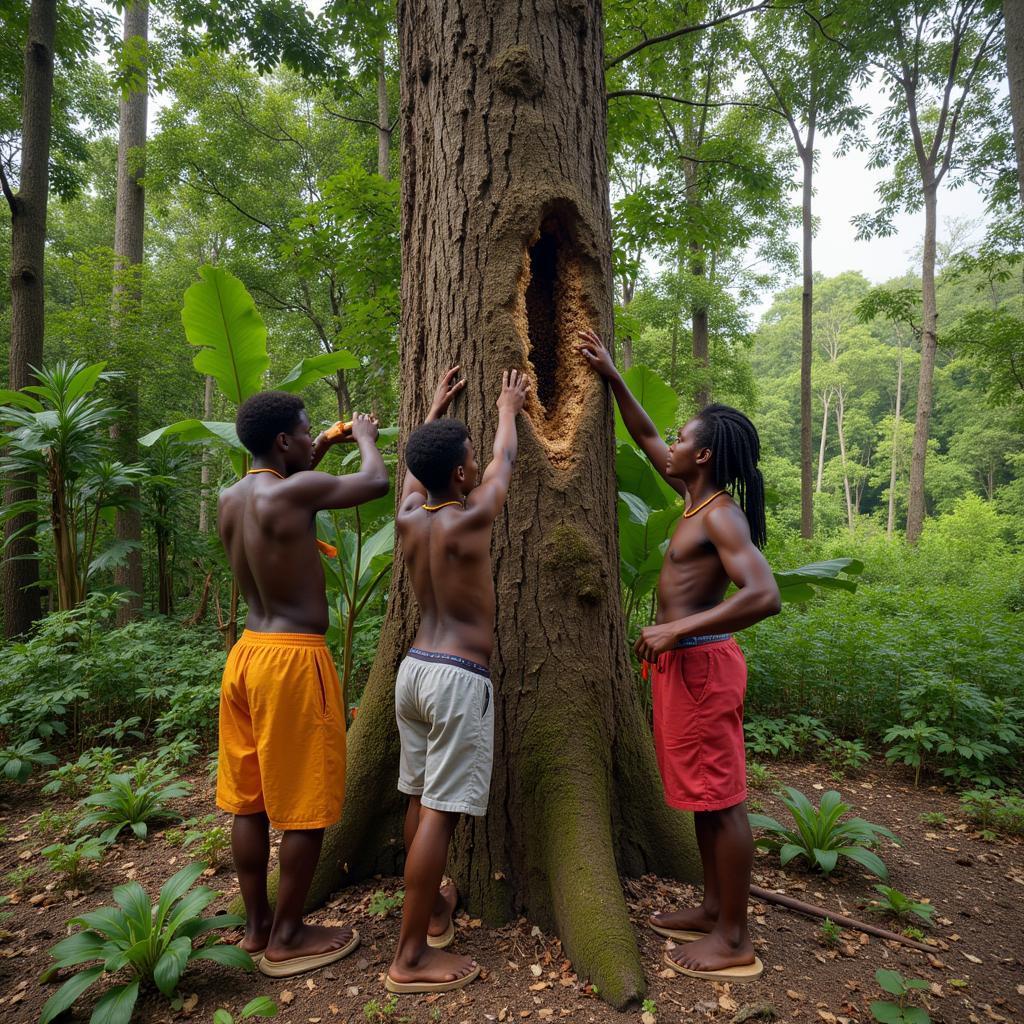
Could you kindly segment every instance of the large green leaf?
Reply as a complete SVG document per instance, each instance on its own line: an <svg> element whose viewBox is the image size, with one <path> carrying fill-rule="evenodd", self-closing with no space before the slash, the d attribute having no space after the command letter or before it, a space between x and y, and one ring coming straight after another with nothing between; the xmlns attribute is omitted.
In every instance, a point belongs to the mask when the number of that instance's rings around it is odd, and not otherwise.
<svg viewBox="0 0 1024 1024"><path fill-rule="evenodd" d="M839 558L805 565L792 570L772 572L779 588L781 599L785 602L803 602L813 599L816 586L825 589L840 589L850 592L857 591L857 581L839 575L844 572L848 576L860 575L864 567L861 561L851 558Z"/></svg>
<svg viewBox="0 0 1024 1024"><path fill-rule="evenodd" d="M90 391L97 383L105 367L105 362L100 362L85 367L74 374L68 385L65 400L68 404Z"/></svg>
<svg viewBox="0 0 1024 1024"><path fill-rule="evenodd" d="M240 280L223 268L206 265L199 269L201 279L186 290L181 317L188 341L201 350L193 359L194 368L201 374L213 376L225 396L236 405L261 389L263 375L269 365L266 341L267 334L265 325L252 298Z"/></svg>
<svg viewBox="0 0 1024 1024"><path fill-rule="evenodd" d="M129 984L116 986L108 991L100 1000L94 1009L89 1024L130 1024L134 1007L137 1000L139 989L139 981L135 980Z"/></svg>
<svg viewBox="0 0 1024 1024"><path fill-rule="evenodd" d="M662 509L681 500L679 494L668 484L643 453L631 443L619 443L616 449L616 474L618 489L634 494L643 499L652 508Z"/></svg>
<svg viewBox="0 0 1024 1024"><path fill-rule="evenodd" d="M54 957L59 967L64 968L99 959L103 957L104 940L93 931L81 931L66 938L51 949L50 955Z"/></svg>
<svg viewBox="0 0 1024 1024"><path fill-rule="evenodd" d="M226 966L235 967L246 970L252 970L255 965L249 954L236 945L232 944L218 944L199 949L191 955L191 960L210 960Z"/></svg>
<svg viewBox="0 0 1024 1024"><path fill-rule="evenodd" d="M47 1024L69 1008L79 996L98 980L103 973L103 966L98 966L80 972L68 979L62 986L44 1005L40 1017L39 1024Z"/></svg>
<svg viewBox="0 0 1024 1024"><path fill-rule="evenodd" d="M859 846L848 846L839 848L837 852L855 861L872 873L884 880L888 879L888 872L882 860L871 851Z"/></svg>
<svg viewBox="0 0 1024 1024"><path fill-rule="evenodd" d="M177 435L180 440L206 442L213 441L226 444L233 448L244 452L244 447L238 438L234 423L211 421L201 421L197 419L186 419L154 430L139 439L139 443L145 447L150 447L166 436Z"/></svg>
<svg viewBox="0 0 1024 1024"><path fill-rule="evenodd" d="M8 405L23 409L37 413L42 412L44 407L39 401L30 395L23 392L6 389L0 389L0 406Z"/></svg>
<svg viewBox="0 0 1024 1024"><path fill-rule="evenodd" d="M285 378L276 385L276 389L288 392L298 392L310 384L339 370L357 369L360 365L359 359L352 353L347 350L340 350L322 354L305 358L292 368Z"/></svg>
<svg viewBox="0 0 1024 1024"><path fill-rule="evenodd" d="M182 898L202 874L205 866L201 863L194 863L182 868L168 879L161 887L155 924L156 928L161 929L173 905Z"/></svg>
<svg viewBox="0 0 1024 1024"><path fill-rule="evenodd" d="M643 366L634 366L623 373L623 378L630 390L650 417L659 433L663 435L676 424L679 404L679 399L675 392L659 378L655 372ZM615 432L619 441L627 442L631 439L616 405L615 416Z"/></svg>
<svg viewBox="0 0 1024 1024"><path fill-rule="evenodd" d="M191 939L187 937L181 936L172 941L156 963L153 974L153 980L161 992L168 997L173 994L187 965L192 948Z"/></svg>

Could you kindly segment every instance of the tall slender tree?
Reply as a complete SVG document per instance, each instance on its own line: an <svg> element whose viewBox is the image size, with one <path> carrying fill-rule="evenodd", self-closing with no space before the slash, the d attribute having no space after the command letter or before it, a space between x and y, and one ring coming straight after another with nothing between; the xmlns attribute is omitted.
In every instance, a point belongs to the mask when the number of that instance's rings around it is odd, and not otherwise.
<svg viewBox="0 0 1024 1024"><path fill-rule="evenodd" d="M863 54L885 84L889 103L877 121L877 138L871 153L871 166L891 168L891 176L877 188L882 207L874 214L855 218L860 238L891 234L897 210L924 211L925 219L922 253L922 322L921 355L911 462L906 536L911 543L919 538L925 515L925 465L933 400L933 381L937 347L936 260L938 195L941 185L957 185L970 173L967 155L997 129L994 87L1001 74L1002 14L998 0L891 0L852 8L849 49Z"/></svg>
<svg viewBox="0 0 1024 1024"><path fill-rule="evenodd" d="M139 426L139 376L141 370L130 328L133 318L129 312L142 301L141 273L144 251L145 197L143 185L148 93L147 52L149 13L148 0L138 0L125 8L123 27L123 67L125 83L120 100L114 247L115 259L115 278L113 290L113 335L116 345L115 364L123 373L114 390L122 411L113 430L122 463L137 462ZM133 502L116 510L115 536L127 546L124 562L115 569L115 583L129 592L129 599L117 612L120 625L140 614L144 593L141 516L139 509L139 487L133 487Z"/></svg>
<svg viewBox="0 0 1024 1024"><path fill-rule="evenodd" d="M1003 10L1005 25L1005 38L1007 70L1014 143L1019 186L1022 203L1024 203L1024 5L1017 0L1003 0Z"/></svg>

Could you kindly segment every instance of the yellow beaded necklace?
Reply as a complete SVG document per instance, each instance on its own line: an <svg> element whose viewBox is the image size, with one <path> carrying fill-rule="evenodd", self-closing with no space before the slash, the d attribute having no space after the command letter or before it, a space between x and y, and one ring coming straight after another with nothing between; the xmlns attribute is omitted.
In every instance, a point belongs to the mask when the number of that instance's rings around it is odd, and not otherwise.
<svg viewBox="0 0 1024 1024"><path fill-rule="evenodd" d="M683 517L688 519L701 510L717 497L727 492L725 489L721 489L710 496L697 506L683 512Z"/></svg>

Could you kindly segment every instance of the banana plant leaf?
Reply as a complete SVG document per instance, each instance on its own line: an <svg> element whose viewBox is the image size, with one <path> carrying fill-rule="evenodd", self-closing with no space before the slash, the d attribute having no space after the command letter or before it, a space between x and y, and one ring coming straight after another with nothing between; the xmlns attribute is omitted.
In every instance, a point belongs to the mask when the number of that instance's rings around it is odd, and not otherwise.
<svg viewBox="0 0 1024 1024"><path fill-rule="evenodd" d="M815 597L815 588L844 590L851 593L857 590L857 581L848 577L860 575L863 571L864 565L860 560L852 558L839 558L807 564L792 570L772 572L779 587L780 595L784 602L807 602Z"/></svg>
<svg viewBox="0 0 1024 1024"><path fill-rule="evenodd" d="M675 425L678 414L679 399L675 392L651 370L642 366L633 366L623 374L623 379L633 394L650 417L658 431L663 435ZM615 415L615 428L616 438L621 442L631 442L631 438L616 406Z"/></svg>

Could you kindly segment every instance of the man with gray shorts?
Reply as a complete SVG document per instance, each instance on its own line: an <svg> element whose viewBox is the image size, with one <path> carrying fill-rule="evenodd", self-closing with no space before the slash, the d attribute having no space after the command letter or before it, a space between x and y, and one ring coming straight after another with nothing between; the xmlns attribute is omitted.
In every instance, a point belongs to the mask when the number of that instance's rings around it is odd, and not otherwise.
<svg viewBox="0 0 1024 1024"><path fill-rule="evenodd" d="M529 393L529 382L519 370L504 371L498 403L499 417L491 461L478 484L478 465L465 423L443 415L464 385L455 366L442 377L425 423L411 433L405 451L407 471L395 523L421 616L415 642L400 666L396 682L396 713L401 741L399 789L410 797L405 823L405 896L398 948L385 980L388 991L415 993L446 991L466 986L479 975L480 969L472 959L443 951L454 938L453 914L458 896L453 885L440 886L459 813L481 816L486 812L493 756L493 695L488 667L493 645L495 602L490 546L493 523L505 502L517 449L516 419Z"/></svg>

